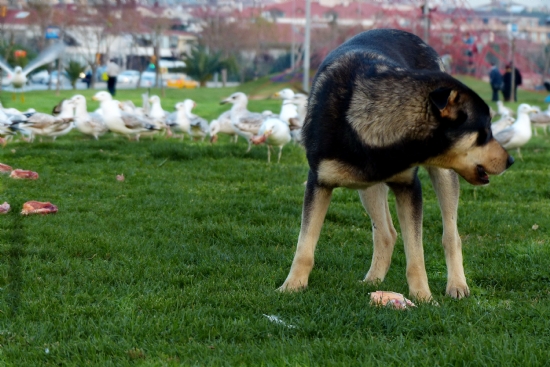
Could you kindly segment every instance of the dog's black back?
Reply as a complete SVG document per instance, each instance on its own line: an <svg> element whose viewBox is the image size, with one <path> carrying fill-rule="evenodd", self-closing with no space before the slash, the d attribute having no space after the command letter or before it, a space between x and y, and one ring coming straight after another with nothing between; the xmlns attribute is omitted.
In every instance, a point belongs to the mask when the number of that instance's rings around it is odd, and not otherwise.
<svg viewBox="0 0 550 367"><path fill-rule="evenodd" d="M439 61L439 57L435 50L422 41L420 38L413 34L395 29L376 29L358 34L331 52L325 59L319 69L319 73L341 56L348 53L358 52L372 54L374 63L378 59L383 56L384 62L393 64L397 67L402 67L413 70L418 69L441 71L442 67Z"/></svg>
<svg viewBox="0 0 550 367"><path fill-rule="evenodd" d="M466 132L488 129L490 121L488 106L476 93L444 72L440 59L436 52L415 35L399 30L380 29L364 32L354 37L330 53L320 67L314 79L307 114L302 133L310 168L315 172L321 160L338 160L356 168L355 174L361 175L366 182L383 181L389 177L448 149L457 137ZM429 102L434 90L447 89L443 96L446 102L451 88L461 92L462 100L469 100L462 106L470 110L467 119L463 116L457 116L462 121L446 123L438 117L439 112L434 104ZM360 124L370 131L359 136L357 126ZM452 123L458 127L453 130L447 129ZM356 121L355 127L350 121Z"/></svg>

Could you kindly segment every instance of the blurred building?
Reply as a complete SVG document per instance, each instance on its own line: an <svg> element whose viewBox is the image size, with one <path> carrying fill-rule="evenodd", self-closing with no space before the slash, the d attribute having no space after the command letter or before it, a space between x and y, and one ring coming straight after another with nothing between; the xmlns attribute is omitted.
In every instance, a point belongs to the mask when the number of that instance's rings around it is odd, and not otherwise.
<svg viewBox="0 0 550 367"><path fill-rule="evenodd" d="M189 13L177 8L161 7L149 7L138 5L128 8L111 9L106 12L110 19L102 19L102 14L93 7L86 7L84 11L77 6L64 4L42 9L27 8L22 9L0 6L0 37L3 41L35 49L42 49L49 43L62 39L67 45L63 60L74 60L86 65L96 61L101 63L110 58L117 58L125 65L139 59L145 65L154 56L162 58L180 59L183 55L189 53L193 45L197 43L197 35L187 30L185 26L191 17Z"/></svg>

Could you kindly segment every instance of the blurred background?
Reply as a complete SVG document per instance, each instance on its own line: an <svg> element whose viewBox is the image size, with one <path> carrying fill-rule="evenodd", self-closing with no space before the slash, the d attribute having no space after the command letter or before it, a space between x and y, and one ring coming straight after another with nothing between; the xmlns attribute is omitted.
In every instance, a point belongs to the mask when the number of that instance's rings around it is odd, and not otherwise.
<svg viewBox="0 0 550 367"><path fill-rule="evenodd" d="M523 89L542 89L550 68L550 0L509 1L483 0L307 0L184 0L154 1L2 0L0 4L0 55L12 66L23 66L51 43L62 42L67 45L61 60L36 70L29 79L28 89L104 88L106 63L114 58L122 71L118 79L118 89L156 86L178 88L212 87L242 83L269 75L273 81L295 81L298 86L304 79L304 63L309 77L330 50L359 32L375 28L396 28L413 32L429 43L442 57L446 68L451 73L487 79L491 62L502 70L511 61L523 74ZM2 89L11 89L9 76L3 74Z"/></svg>

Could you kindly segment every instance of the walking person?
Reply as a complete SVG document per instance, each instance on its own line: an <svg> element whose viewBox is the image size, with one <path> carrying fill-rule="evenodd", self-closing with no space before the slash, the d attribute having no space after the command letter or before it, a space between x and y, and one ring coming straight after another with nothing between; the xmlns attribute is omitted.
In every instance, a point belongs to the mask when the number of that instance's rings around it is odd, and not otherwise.
<svg viewBox="0 0 550 367"><path fill-rule="evenodd" d="M90 89L91 84L92 80L92 73L90 69L88 69L85 75L85 76L84 80L87 86L87 89Z"/></svg>
<svg viewBox="0 0 550 367"><path fill-rule="evenodd" d="M515 71L514 80L514 84L512 87L512 68L511 63L506 65L505 73L503 76L503 95L505 101L517 101L517 86L522 84L522 76L518 69L514 67L514 73ZM513 91L513 96L512 94Z"/></svg>
<svg viewBox="0 0 550 367"><path fill-rule="evenodd" d="M495 64L496 63L491 63L491 68L489 73L490 83L492 90L492 101L498 101L499 99L499 94L503 87L503 78L499 70Z"/></svg>
<svg viewBox="0 0 550 367"><path fill-rule="evenodd" d="M116 89L117 77L120 71L119 67L116 63L116 59L110 59L110 61L107 66L106 72L108 77L107 82L107 86L109 93L114 97L116 93Z"/></svg>

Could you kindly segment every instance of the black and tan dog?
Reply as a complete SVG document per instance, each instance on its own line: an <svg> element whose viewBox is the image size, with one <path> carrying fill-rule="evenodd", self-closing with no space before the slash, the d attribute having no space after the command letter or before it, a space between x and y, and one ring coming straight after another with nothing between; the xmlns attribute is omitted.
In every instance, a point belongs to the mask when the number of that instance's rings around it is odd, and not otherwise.
<svg viewBox="0 0 550 367"><path fill-rule="evenodd" d="M439 201L443 220L443 242L448 272L447 294L458 299L469 294L463 267L461 243L456 225L459 190L458 174L473 185L489 184L488 174L501 174L514 161L491 135L489 107L475 92L446 73L436 52L415 35L397 30L373 30L359 34L330 53L320 67L314 79L302 134L310 168L304 200L301 229L296 252L289 275L279 290L295 290L306 287L314 262L314 252L334 187L357 188L362 203L372 220L374 249L371 267L363 281L382 282L389 268L396 237L387 202L388 187L395 193L398 217L404 241L407 264L406 272L410 295L421 300L432 299L425 268L422 241L422 194L417 172L419 165L427 168Z"/></svg>

